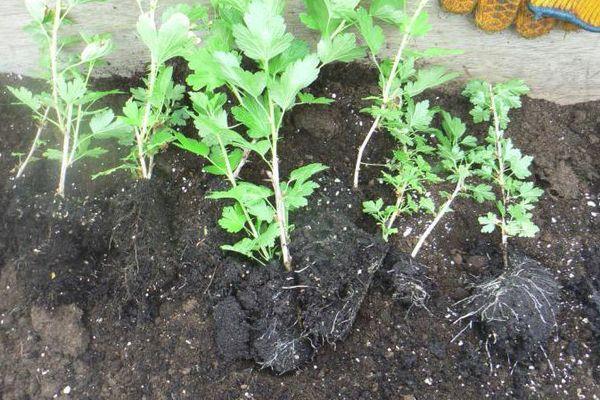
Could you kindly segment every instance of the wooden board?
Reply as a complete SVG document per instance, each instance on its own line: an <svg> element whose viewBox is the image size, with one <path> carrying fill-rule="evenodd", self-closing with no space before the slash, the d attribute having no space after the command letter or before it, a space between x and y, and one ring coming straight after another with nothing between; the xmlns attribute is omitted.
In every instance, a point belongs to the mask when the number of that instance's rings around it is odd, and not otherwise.
<svg viewBox="0 0 600 400"><path fill-rule="evenodd" d="M437 0L433 0L429 10L434 28L428 36L415 43L416 47L436 46L464 50L464 55L439 59L439 63L462 74L463 79L475 77L496 81L514 77L522 78L531 86L533 97L543 98L563 104L600 99L600 35L586 32L565 32L557 29L549 35L535 40L523 39L511 30L496 34L487 34L476 29L471 17L447 14L440 9ZM82 6L76 17L81 29L89 33L112 32L118 48L110 57L110 67L104 72L128 75L144 67L146 54L134 32L137 16L137 8L134 0L112 0L107 3ZM29 19L22 0L1 0L0 8L0 72L10 72L34 76L37 63L37 49L22 29ZM314 41L314 36L301 26L297 16L303 9L301 0L289 0L286 19L291 31L297 35ZM388 52L392 54L400 36L391 30L387 35L392 38ZM161 0L163 6L183 2L195 3L193 0Z"/></svg>

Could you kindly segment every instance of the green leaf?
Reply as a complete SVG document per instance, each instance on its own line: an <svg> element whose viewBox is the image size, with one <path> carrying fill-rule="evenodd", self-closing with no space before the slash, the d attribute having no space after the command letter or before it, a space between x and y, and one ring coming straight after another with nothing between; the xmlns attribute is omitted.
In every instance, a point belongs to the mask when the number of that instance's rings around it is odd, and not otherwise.
<svg viewBox="0 0 600 400"><path fill-rule="evenodd" d="M218 221L219 225L225 230L230 233L238 233L244 228L246 221L244 213L238 205L234 206L229 206L224 208L222 212L222 217Z"/></svg>
<svg viewBox="0 0 600 400"><path fill-rule="evenodd" d="M208 157L210 151L209 147L205 144L197 140L189 138L178 132L175 132L176 143L174 141L174 145L180 148L202 157Z"/></svg>
<svg viewBox="0 0 600 400"><path fill-rule="evenodd" d="M156 132L151 136L149 141L147 144L146 152L152 154L157 152L166 145L174 140L175 140L175 136L171 133L170 129L161 129Z"/></svg>
<svg viewBox="0 0 600 400"><path fill-rule="evenodd" d="M363 207L363 212L372 215L377 215L382 209L384 204L382 199L380 198L375 201L366 201L362 203Z"/></svg>
<svg viewBox="0 0 600 400"><path fill-rule="evenodd" d="M109 151L105 149L100 147L94 147L96 148L89 149L81 153L78 153L76 159L77 160L85 158L92 158L96 159L105 154Z"/></svg>
<svg viewBox="0 0 600 400"><path fill-rule="evenodd" d="M405 89L407 95L411 97L416 96L426 90L443 84L455 78L459 75L455 73L447 73L445 68L436 66L430 68L418 70L415 81L407 83Z"/></svg>
<svg viewBox="0 0 600 400"><path fill-rule="evenodd" d="M413 105L411 101L407 107L406 117L408 125L412 130L419 131L426 130L430 125L434 115L436 111L429 109L429 100L424 100Z"/></svg>
<svg viewBox="0 0 600 400"><path fill-rule="evenodd" d="M420 209L433 214L435 211L435 204L431 198L423 196L419 200L419 209Z"/></svg>
<svg viewBox="0 0 600 400"><path fill-rule="evenodd" d="M319 60L313 53L303 59L290 64L282 74L279 80L272 82L270 89L271 96L274 102L284 110L291 108L295 101L296 97L300 91L308 86L317 79L319 72Z"/></svg>
<svg viewBox="0 0 600 400"><path fill-rule="evenodd" d="M267 137L270 135L269 117L265 109L255 99L246 97L244 100L244 106L237 106L232 108L231 112L235 119L246 127L248 136L255 139Z"/></svg>
<svg viewBox="0 0 600 400"><path fill-rule="evenodd" d="M236 24L233 28L233 33L237 45L249 58L260 61L266 62L287 50L290 46L294 37L286 31L286 26L283 17L276 14L272 7L268 6L266 1L260 0L254 0L249 6L247 11L244 15L244 24Z"/></svg>
<svg viewBox="0 0 600 400"><path fill-rule="evenodd" d="M337 36L332 40L329 38L323 38L318 42L317 51L319 57L323 64L327 64L335 61L348 62L365 57L365 52L364 48L357 45L355 35L352 33L345 33Z"/></svg>
<svg viewBox="0 0 600 400"><path fill-rule="evenodd" d="M247 205L248 213L256 217L260 221L269 222L269 223L273 221L275 216L275 212L271 206L265 201L261 200L251 204Z"/></svg>
<svg viewBox="0 0 600 400"><path fill-rule="evenodd" d="M292 63L305 57L310 53L309 45L304 41L298 39L294 39L288 49L270 61L269 66L269 71L271 75L277 74L285 70L286 67Z"/></svg>
<svg viewBox="0 0 600 400"><path fill-rule="evenodd" d="M206 87L207 90L211 91L221 86L225 83L225 78L221 71L221 66L216 60L211 52L205 48L199 48L187 55L188 67L194 72L187 77L186 82L195 90L201 90Z"/></svg>
<svg viewBox="0 0 600 400"><path fill-rule="evenodd" d="M369 49L373 55L377 56L385 41L385 36L381 27L373 24L373 18L363 7L357 11L357 19L359 30Z"/></svg>
<svg viewBox="0 0 600 400"><path fill-rule="evenodd" d="M66 81L63 74L59 74L57 80L57 85L58 93L65 103L69 104L73 104L83 97L86 93L87 89L86 85L84 81L79 75L75 76L72 80Z"/></svg>
<svg viewBox="0 0 600 400"><path fill-rule="evenodd" d="M369 12L371 16L377 19L396 25L400 24L404 19L404 12L405 0L373 0L369 9Z"/></svg>
<svg viewBox="0 0 600 400"><path fill-rule="evenodd" d="M143 114L141 109L139 108L137 103L131 99L129 99L123 108L124 117L121 117L121 120L126 124L133 127L141 127L142 123Z"/></svg>
<svg viewBox="0 0 600 400"><path fill-rule="evenodd" d="M96 36L92 42L88 43L82 52L80 56L81 61L87 63L101 59L108 55L112 51L113 47L113 41L107 36Z"/></svg>
<svg viewBox="0 0 600 400"><path fill-rule="evenodd" d="M413 24L408 27L408 32L412 36L417 37L426 35L431 29L431 25L429 23L429 16L426 11L422 11L416 18Z"/></svg>
<svg viewBox="0 0 600 400"><path fill-rule="evenodd" d="M355 9L360 2L360 0L330 0L330 8L331 14L334 18L343 19L352 19L355 13Z"/></svg>
<svg viewBox="0 0 600 400"><path fill-rule="evenodd" d="M34 111L39 110L41 106L41 102L38 96L34 96L31 91L24 87L16 88L7 85L7 89L19 100L19 102L28 107Z"/></svg>
<svg viewBox="0 0 600 400"><path fill-rule="evenodd" d="M298 96L300 104L330 104L334 102L334 100L329 98L323 97L316 97L310 93L306 93L302 92L298 94Z"/></svg>
<svg viewBox="0 0 600 400"><path fill-rule="evenodd" d="M167 21L157 30L153 16L149 14L144 14L140 16L137 25L137 31L141 39L150 51L152 59L159 65L175 57L184 55L187 51L192 42L189 35L190 29L190 22L187 16L181 13L176 13L171 15Z"/></svg>
<svg viewBox="0 0 600 400"><path fill-rule="evenodd" d="M246 182L240 182L238 185L226 191L216 191L209 194L206 198L215 199L233 199L243 204L251 204L261 200L267 200L272 194L272 190L265 187Z"/></svg>
<svg viewBox="0 0 600 400"><path fill-rule="evenodd" d="M107 109L94 114L89 123L90 128L95 138L102 139L114 138L118 139L120 145L130 145L133 141L134 137L133 137L131 128L121 119L115 118L113 111L109 109Z"/></svg>
<svg viewBox="0 0 600 400"><path fill-rule="evenodd" d="M490 233L494 231L499 220L495 214L490 212L485 216L481 216L477 219L482 226L481 232L484 233Z"/></svg>
<svg viewBox="0 0 600 400"><path fill-rule="evenodd" d="M329 37L331 17L329 13L329 1L321 0L304 0L307 12L300 14L300 19L304 25L311 29L320 31L324 37Z"/></svg>
<svg viewBox="0 0 600 400"><path fill-rule="evenodd" d="M260 233L259 237L255 240L255 249L262 248L271 248L275 247L277 238L279 237L279 229L277 223L271 223L267 228L267 229Z"/></svg>
<svg viewBox="0 0 600 400"><path fill-rule="evenodd" d="M220 150L216 145L215 150L210 153L209 158L213 165L204 166L203 171L210 174L219 176L223 176L227 174L227 170L224 156ZM227 159L229 163L232 170L236 168L243 156L243 151L239 149L234 149L227 154Z"/></svg>
<svg viewBox="0 0 600 400"><path fill-rule="evenodd" d="M244 238L238 242L233 245L225 245L221 246L222 250L236 252L248 257L252 257L252 252L256 246L254 241L248 238Z"/></svg>
<svg viewBox="0 0 600 400"><path fill-rule="evenodd" d="M485 201L491 201L495 200L495 195L492 190L492 186L485 184L477 184L479 185L469 187L472 196L477 202L481 203Z"/></svg>
<svg viewBox="0 0 600 400"><path fill-rule="evenodd" d="M51 160L61 160L63 155L62 151L61 151L57 149L47 149L43 154L44 157Z"/></svg>
<svg viewBox="0 0 600 400"><path fill-rule="evenodd" d="M308 180L313 176L318 173L328 169L328 167L320 163L312 163L307 165L300 167L294 170L290 173L289 182L296 181L303 183Z"/></svg>
<svg viewBox="0 0 600 400"><path fill-rule="evenodd" d="M266 85L266 76L264 72L251 73L251 72L243 70L240 66L240 62L234 53L217 52L213 55L222 68L223 76L237 86L241 88L254 97L257 97L261 95Z"/></svg>

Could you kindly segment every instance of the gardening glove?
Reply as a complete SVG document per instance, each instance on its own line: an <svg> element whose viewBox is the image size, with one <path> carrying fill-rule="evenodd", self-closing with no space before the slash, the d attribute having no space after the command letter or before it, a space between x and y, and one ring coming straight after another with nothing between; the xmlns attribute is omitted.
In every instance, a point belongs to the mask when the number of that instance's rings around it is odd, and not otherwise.
<svg viewBox="0 0 600 400"><path fill-rule="evenodd" d="M472 12L475 8L475 21L478 27L487 31L494 32L506 29L514 22L518 33L527 38L537 37L548 33L557 23L557 19L561 21L562 28L572 30L578 27L591 31L600 32L600 1L596 0L441 0L442 7L449 12L465 14Z"/></svg>

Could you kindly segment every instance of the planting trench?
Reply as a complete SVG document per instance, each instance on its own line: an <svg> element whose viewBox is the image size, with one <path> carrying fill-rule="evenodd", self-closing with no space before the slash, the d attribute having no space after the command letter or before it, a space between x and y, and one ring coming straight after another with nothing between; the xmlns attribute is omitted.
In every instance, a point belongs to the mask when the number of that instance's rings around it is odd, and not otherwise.
<svg viewBox="0 0 600 400"><path fill-rule="evenodd" d="M311 91L337 100L332 106L299 107L286 119L282 145L283 173L308 162L322 162L331 168L316 179L321 186L295 220L292 240L293 272L288 273L277 263L263 267L221 251L219 245L233 240L217 226L220 203L202 198L220 182L201 173L199 160L173 149L160 156L155 180L135 183L124 175L89 182L88 175L98 167L90 163L73 173L69 199L61 203L53 197L53 165L38 161L21 182L10 181L14 161L9 152L26 147L33 131L26 115L4 94L0 107L3 134L0 162L2 201L0 263L0 394L7 399L79 398L216 399L418 399L503 397L556 399L600 396L600 290L599 275L600 101L565 107L526 98L522 109L513 111L509 134L525 153L534 155L535 182L546 190L534 217L542 232L536 239L512 241L518 279L501 269L496 237L480 234L476 216L485 210L461 200L428 240L417 261L405 256L428 221L426 216L399 220L399 234L387 244L382 243L370 218L362 214L360 204L364 199L392 195L377 183L377 168L366 167L360 192L348 189L355 153L370 121L358 111L365 105L361 99L376 89L374 75L358 65L328 67ZM519 308L527 318L483 324L477 314L452 323L481 308L485 284L499 279L509 283L507 310ZM469 105L456 88L426 94L430 101L467 120ZM393 143L378 132L367 154L367 162L381 162ZM525 277L545 283L538 303L516 291ZM258 162L250 162L246 177L257 181L266 177ZM485 134L485 127L471 127L478 136ZM98 84L123 86L122 80Z"/></svg>

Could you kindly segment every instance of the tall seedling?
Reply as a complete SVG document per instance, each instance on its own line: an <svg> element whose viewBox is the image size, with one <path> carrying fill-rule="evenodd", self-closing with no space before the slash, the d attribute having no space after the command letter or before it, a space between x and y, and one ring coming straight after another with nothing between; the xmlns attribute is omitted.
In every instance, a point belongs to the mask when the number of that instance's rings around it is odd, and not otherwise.
<svg viewBox="0 0 600 400"><path fill-rule="evenodd" d="M289 250L289 235L294 226L290 221L290 213L308 204L307 199L318 186L311 178L326 167L318 163L309 164L292 171L286 180L281 176L278 144L285 114L298 104L329 104L329 99L317 98L301 91L316 80L323 65L338 60L347 61L364 54L354 41L341 47L323 46L320 41L317 53L311 53L307 44L295 38L288 32L282 15L285 2L269 0L213 2L218 16L202 48L188 58L193 73L187 80L198 92L191 95L194 107L194 119L201 137L200 141L179 136L178 145L207 159L210 165L204 168L206 172L226 177L231 186L229 190L213 192L209 197L216 199L233 199L234 206L225 207L219 224L230 233L245 233L245 237L233 245L225 245L224 249L241 253L262 263L271 260L276 253L275 243L278 238L284 266L290 271L292 262ZM243 161L249 153L255 154L266 165L269 187L240 180L239 174ZM239 125L229 126L229 113L223 108L227 97L214 91L223 87L228 89L237 103L231 110L231 116ZM339 6L334 10L324 8L322 18L341 24L342 18L338 16ZM242 67L242 54L252 62L251 71ZM331 32L326 39L335 40L339 33ZM321 25L325 22L320 19L313 22Z"/></svg>
<svg viewBox="0 0 600 400"><path fill-rule="evenodd" d="M456 74L446 73L442 68L436 67L423 70L415 70L415 62L418 58L454 54L458 52L434 48L429 49L420 53L408 50L408 44L412 38L426 35L432 26L428 23L428 14L424 10L429 0L419 0L412 16L406 15L404 11L404 0L374 0L369 9L360 8L356 19L360 34L368 47L371 60L378 70L381 94L368 98L374 102L372 107L364 110L374 118L373 122L358 150L353 178L353 187L358 188L364 151L373 135L378 129L383 127L389 131L390 126L396 126L400 123L405 124L409 121L402 121L405 116L407 108L413 103L412 98L426 90L442 84L454 78ZM375 20L394 25L402 34L402 38L393 59L384 59L380 62L377 58L384 47L386 38L380 25L375 24Z"/></svg>
<svg viewBox="0 0 600 400"><path fill-rule="evenodd" d="M77 161L87 157L96 158L107 151L101 147L91 147L91 142L97 138L105 138L121 128L114 118L112 111L106 108L94 109L96 102L108 95L119 91L92 91L89 86L90 78L94 69L112 49L112 42L107 35L97 35L93 36L81 35L81 39L63 34L64 26L73 23L69 16L75 8L84 3L99 2L99 0L26 0L25 4L32 18L32 22L25 28L35 40L40 48L43 75L49 90L34 94L26 88L8 88L18 100L32 110L34 116L39 122L39 127L29 152L19 167L18 176L22 174L27 164L33 159L37 148L49 142L41 138L44 128L49 125L58 133L62 144L61 148L51 148L46 146L43 156L49 159L56 160L60 163L59 183L57 189L57 195L64 196L68 169ZM68 51L82 42L84 46L82 52Z"/></svg>
<svg viewBox="0 0 600 400"><path fill-rule="evenodd" d="M481 81L471 81L462 93L469 98L474 107L471 112L474 122L491 121L486 140L487 144L477 157L482 166L476 172L478 176L494 185L499 193L499 198L492 198L496 210L478 218L484 233L492 233L497 227L500 231L503 260L506 269L509 265L508 238L513 237L533 237L540 230L533 221L531 211L543 193L541 189L534 186L533 182L526 180L531 176L530 167L534 157L521 154L520 150L514 146L512 140L506 136L505 131L510 120L508 114L510 110L521 106L520 96L529 92L528 88L520 79L494 85Z"/></svg>
<svg viewBox="0 0 600 400"><path fill-rule="evenodd" d="M175 128L186 124L187 109L180 104L185 92L185 86L173 83L173 67L165 65L168 61L176 57L185 55L193 47L195 39L192 30L195 25L190 22L190 16L193 21L206 17L206 10L202 7L178 6L167 10L163 13L160 26L157 26L156 15L159 0L151 0L146 8L143 0L136 0L140 11L140 15L136 26L137 34L148 50L150 58L148 73L144 80L145 85L131 90L132 95L123 108L123 115L118 117L119 121L131 129L119 136L120 144L130 146L130 151L121 165L96 175L95 177L112 173L118 170L127 170L144 179L151 179L154 167L154 157L169 143L174 140Z"/></svg>
<svg viewBox="0 0 600 400"><path fill-rule="evenodd" d="M420 211L435 213L435 205L427 190L428 185L440 182L441 178L437 175L430 161L435 156L436 150L429 142L429 136L440 133L430 125L437 111L430 107L429 101L425 100L417 102L414 98L426 90L442 84L454 78L456 74L448 73L441 67L418 69L415 64L419 58L453 54L457 52L434 48L419 52L411 51L406 48L411 37L424 35L429 31L428 14L423 10L428 1L421 0L412 16L407 16L400 7L404 2L392 1L377 1L372 3L369 9L359 8L356 18L358 29L369 50L372 61L379 73L380 95L369 97L373 105L363 110L374 118L372 125L359 149L353 180L354 187L358 186L363 153L371 137L377 129L383 128L397 141L398 147L393 151L391 159L386 163L381 180L393 188L395 201L387 206L381 198L363 203L363 210L377 221L385 241L391 235L397 233L395 222L400 214L410 215ZM382 27L375 24L376 20L393 24L404 34L394 59L377 60L385 42L385 38Z"/></svg>

